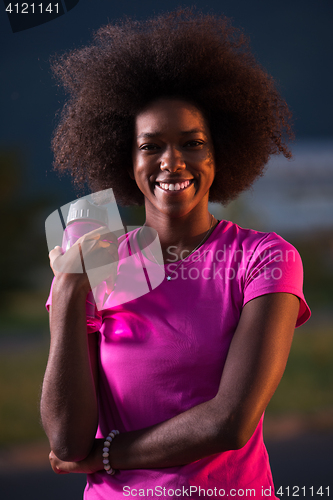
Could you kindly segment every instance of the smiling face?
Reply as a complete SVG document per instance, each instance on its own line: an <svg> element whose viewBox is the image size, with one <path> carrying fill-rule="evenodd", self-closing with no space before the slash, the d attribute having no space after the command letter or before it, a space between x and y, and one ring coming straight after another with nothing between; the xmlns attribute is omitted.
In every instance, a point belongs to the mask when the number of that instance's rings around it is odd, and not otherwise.
<svg viewBox="0 0 333 500"><path fill-rule="evenodd" d="M133 152L133 175L139 188L145 196L145 203L147 216L159 213L171 217L180 217L192 212L196 214L208 210L208 199L210 187L214 179L215 171L214 154L212 141L207 123L199 109L181 99L157 99L136 116Z"/></svg>

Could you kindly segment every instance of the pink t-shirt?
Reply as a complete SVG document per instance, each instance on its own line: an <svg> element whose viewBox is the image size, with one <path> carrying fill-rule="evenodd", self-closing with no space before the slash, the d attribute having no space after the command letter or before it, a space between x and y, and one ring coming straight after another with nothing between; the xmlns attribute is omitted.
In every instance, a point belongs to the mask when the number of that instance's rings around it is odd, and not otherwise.
<svg viewBox="0 0 333 500"><path fill-rule="evenodd" d="M134 278L133 267L127 265L128 257L141 270L143 264L149 270L153 264L148 251L141 253L137 243L137 229L122 238L119 249L120 257L116 284L103 312L103 323L100 333L100 419L97 437L105 437L113 428L123 432L139 429L170 419L192 407L215 397L217 393L229 347L244 305L253 298L272 292L288 292L301 298L297 326L302 324L311 316L302 291L303 273L301 259L296 249L275 233L265 233L243 228L229 221L221 221L204 244L172 273L178 264L168 264L165 274L173 276L171 281L165 280L143 296L124 302L124 290ZM243 449L228 451L202 459L187 465L162 469L122 470L111 476L102 471L89 475L84 500L113 500L136 496L156 498L161 497L176 497L196 499L209 496L216 498L227 496L238 498L251 495L257 498L275 498L272 477L262 434L263 415L254 433Z"/></svg>

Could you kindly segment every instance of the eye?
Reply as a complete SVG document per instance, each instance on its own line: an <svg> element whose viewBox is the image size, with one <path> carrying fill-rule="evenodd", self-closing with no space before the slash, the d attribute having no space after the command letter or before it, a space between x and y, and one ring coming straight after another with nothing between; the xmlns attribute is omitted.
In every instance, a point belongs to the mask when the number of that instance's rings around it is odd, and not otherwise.
<svg viewBox="0 0 333 500"><path fill-rule="evenodd" d="M187 141L184 145L186 147L198 147L203 145L204 143L204 141L200 140L189 140L191 141Z"/></svg>
<svg viewBox="0 0 333 500"><path fill-rule="evenodd" d="M139 149L145 151L150 151L154 150L159 149L159 146L157 144L151 143L146 143L140 146L139 145Z"/></svg>

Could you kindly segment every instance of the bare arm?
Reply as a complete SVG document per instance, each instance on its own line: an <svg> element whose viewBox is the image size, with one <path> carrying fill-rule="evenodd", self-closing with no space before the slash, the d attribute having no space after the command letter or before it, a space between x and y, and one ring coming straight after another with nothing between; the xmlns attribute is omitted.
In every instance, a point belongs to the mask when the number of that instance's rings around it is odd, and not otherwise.
<svg viewBox="0 0 333 500"><path fill-rule="evenodd" d="M110 464L116 469L155 468L183 465L216 453L243 447L253 433L269 401L276 389L284 371L290 348L299 307L299 298L287 293L276 293L265 295L254 299L245 305L236 331L230 347L217 395L211 400L196 406L173 418L157 425L144 429L121 434L115 438L110 447ZM61 469L73 472L87 472L102 469L101 451L102 443L97 441L92 453L83 463L75 464L60 464Z"/></svg>
<svg viewBox="0 0 333 500"><path fill-rule="evenodd" d="M78 280L72 275L62 274L55 278L52 297L52 305L50 311L50 323L51 339L49 357L43 384L41 403L41 415L43 425L50 442L51 447L58 457L67 460L81 460L85 458L92 448L97 427L98 417L97 399L95 386L96 370L96 354L97 342L95 334L87 335L85 303L88 290L78 285L79 278L82 282L82 275L78 275Z"/></svg>
<svg viewBox="0 0 333 500"><path fill-rule="evenodd" d="M57 247L50 252L50 263L55 275L52 294L52 306L50 312L50 327L51 337L49 357L42 388L41 409L42 422L52 450L59 459L79 461L87 457L93 446L98 423L97 384L97 336L93 334L87 335L86 316L86 297L91 288L106 280L108 291L112 290L117 272L118 250L117 237L106 229L100 228L83 235L64 255L61 248ZM85 270L87 266L89 278Z"/></svg>

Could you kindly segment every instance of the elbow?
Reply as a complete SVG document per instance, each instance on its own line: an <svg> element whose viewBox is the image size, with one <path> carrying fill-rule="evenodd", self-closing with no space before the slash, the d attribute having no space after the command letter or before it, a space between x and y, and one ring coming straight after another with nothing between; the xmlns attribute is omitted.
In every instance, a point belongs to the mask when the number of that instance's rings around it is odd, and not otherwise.
<svg viewBox="0 0 333 500"><path fill-rule="evenodd" d="M42 419L44 430L48 438L51 449L58 459L67 462L78 462L84 460L89 454L94 444L96 431L96 428L92 428L89 433L89 429L65 425L58 422L56 424Z"/></svg>
<svg viewBox="0 0 333 500"><path fill-rule="evenodd" d="M244 447L247 443L249 439L249 437L245 436L241 433L226 432L225 429L220 435L218 440L220 444L218 452L228 451L233 450L238 450Z"/></svg>
<svg viewBox="0 0 333 500"><path fill-rule="evenodd" d="M69 449L65 447L62 447L56 443L52 444L50 440L50 445L51 449L58 459L66 462L70 462L79 461L75 459L77 457L73 457Z"/></svg>
<svg viewBox="0 0 333 500"><path fill-rule="evenodd" d="M234 421L228 422L229 423L224 422L223 424L219 426L219 435L218 439L223 449L219 451L239 450L244 447L252 436L255 429L250 429L248 425Z"/></svg>
<svg viewBox="0 0 333 500"><path fill-rule="evenodd" d="M74 449L73 450L68 447L63 447L55 445L56 446L51 446L51 448L53 452L56 456L59 459L65 462L79 462L83 460L88 456L89 452L87 453L80 450Z"/></svg>
<svg viewBox="0 0 333 500"><path fill-rule="evenodd" d="M244 447L248 442L251 436L243 432L235 432L232 436L232 437L229 444L229 449L232 450L238 450Z"/></svg>
<svg viewBox="0 0 333 500"><path fill-rule="evenodd" d="M49 436L49 441L51 449L58 459L67 462L78 462L84 460L89 454L91 450L93 445L93 441L88 443L80 440L78 441L71 440L63 436L55 435L57 436Z"/></svg>

